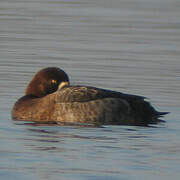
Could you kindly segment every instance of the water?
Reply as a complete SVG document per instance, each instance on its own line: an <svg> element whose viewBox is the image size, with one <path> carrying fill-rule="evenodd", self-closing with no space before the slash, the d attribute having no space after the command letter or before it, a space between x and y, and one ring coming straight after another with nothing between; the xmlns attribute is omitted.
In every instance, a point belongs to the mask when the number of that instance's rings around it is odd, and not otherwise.
<svg viewBox="0 0 180 180"><path fill-rule="evenodd" d="M180 98L179 94L180 86L180 7L180 2L176 0L114 0L110 1L104 0L70 0L66 1L44 0L1 0L0 5L0 124L0 179L16 180L27 179L76 180L87 179L106 180L157 179L162 180L179 179L180 173L180 125L179 114ZM36 71L49 66L58 66L65 70L70 76L72 84L85 84L149 97L151 102L159 110L172 112L165 117L166 123L151 127L107 126L103 128L62 127L54 126L35 126L12 122L10 112L13 104L24 92L26 86Z"/></svg>

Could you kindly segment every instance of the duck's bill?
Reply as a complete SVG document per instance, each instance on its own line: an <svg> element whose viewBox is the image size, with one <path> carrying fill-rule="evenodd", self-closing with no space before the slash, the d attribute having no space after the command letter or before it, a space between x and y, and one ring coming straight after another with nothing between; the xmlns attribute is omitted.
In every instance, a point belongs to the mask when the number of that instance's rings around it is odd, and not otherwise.
<svg viewBox="0 0 180 180"><path fill-rule="evenodd" d="M69 86L69 82L65 81L64 81L60 83L58 87L58 90L64 88L65 86Z"/></svg>

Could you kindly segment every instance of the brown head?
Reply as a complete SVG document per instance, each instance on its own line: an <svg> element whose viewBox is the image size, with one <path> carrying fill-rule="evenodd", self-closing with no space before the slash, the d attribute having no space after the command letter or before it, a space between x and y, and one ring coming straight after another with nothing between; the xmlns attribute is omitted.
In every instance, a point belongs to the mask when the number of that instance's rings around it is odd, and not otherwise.
<svg viewBox="0 0 180 180"><path fill-rule="evenodd" d="M44 69L43 69L36 73L36 74L28 85L26 91L26 95L31 95L37 97L42 97L48 94L50 94L56 91L57 90L59 85L63 82L68 82L69 84L69 79L67 74L62 70L60 68L54 67L49 67Z"/></svg>

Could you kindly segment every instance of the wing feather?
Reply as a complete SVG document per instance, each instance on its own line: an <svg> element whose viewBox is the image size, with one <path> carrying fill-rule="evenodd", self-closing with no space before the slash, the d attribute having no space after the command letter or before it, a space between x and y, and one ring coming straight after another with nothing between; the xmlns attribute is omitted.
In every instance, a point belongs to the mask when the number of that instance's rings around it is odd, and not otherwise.
<svg viewBox="0 0 180 180"><path fill-rule="evenodd" d="M85 102L94 100L98 99L109 98L120 98L128 101L135 100L144 100L145 98L146 97L133 95L126 94L119 92L107 90L104 89L87 86L67 86L57 91L58 100L62 102Z"/></svg>

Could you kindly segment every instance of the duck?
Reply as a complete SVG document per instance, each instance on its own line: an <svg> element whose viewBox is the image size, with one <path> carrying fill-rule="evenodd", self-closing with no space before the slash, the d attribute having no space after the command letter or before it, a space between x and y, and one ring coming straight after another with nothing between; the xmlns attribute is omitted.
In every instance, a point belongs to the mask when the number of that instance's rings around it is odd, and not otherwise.
<svg viewBox="0 0 180 180"><path fill-rule="evenodd" d="M51 123L63 125L68 123L73 124L90 124L99 126L104 125L119 125L142 126L147 126L150 124L156 124L164 121L160 119L169 112L159 112L148 102L146 97L142 96L128 94L120 92L89 86L74 85L70 85L69 77L65 71L57 67L48 67L37 72L28 85L25 92L25 95L18 99L15 103L12 109L12 119L18 121L30 121L36 123Z"/></svg>

